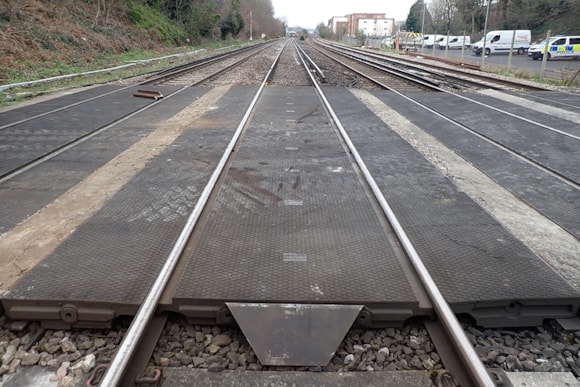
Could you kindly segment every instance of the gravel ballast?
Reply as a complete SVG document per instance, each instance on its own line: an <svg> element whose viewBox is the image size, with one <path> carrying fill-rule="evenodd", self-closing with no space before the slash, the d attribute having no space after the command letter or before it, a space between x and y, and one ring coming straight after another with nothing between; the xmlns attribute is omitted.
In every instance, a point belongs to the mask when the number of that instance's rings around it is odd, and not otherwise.
<svg viewBox="0 0 580 387"><path fill-rule="evenodd" d="M257 371L363 372L414 370L430 371L443 368L441 360L425 328L419 325L410 325L402 328L370 329L351 329L336 351L329 364L319 367L273 367L261 365L254 352L240 330L236 328L192 325L180 319L174 319L167 324L151 359L151 364L157 367L180 367L206 369L210 372L218 372L230 370ZM22 367L41 366L50 371L54 380L60 379L59 385L71 385L87 378L96 365L109 363L127 327L120 327L110 330L85 329L81 330L41 330L37 323L14 323L2 316L0 335L0 375L3 385ZM580 331L565 333L554 323L548 326L518 330L496 329L482 329L466 324L466 332L476 351L486 366L513 372L572 372L576 377L580 377Z"/></svg>

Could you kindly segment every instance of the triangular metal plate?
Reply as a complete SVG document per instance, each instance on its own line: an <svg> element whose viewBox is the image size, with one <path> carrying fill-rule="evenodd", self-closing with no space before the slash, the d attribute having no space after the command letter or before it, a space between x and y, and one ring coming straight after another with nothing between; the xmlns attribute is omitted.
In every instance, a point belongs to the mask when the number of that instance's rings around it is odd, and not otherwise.
<svg viewBox="0 0 580 387"><path fill-rule="evenodd" d="M323 366L328 364L336 350L362 309L362 305L285 304L245 303L234 303L230 302L226 304L252 347L262 365L289 366Z"/></svg>

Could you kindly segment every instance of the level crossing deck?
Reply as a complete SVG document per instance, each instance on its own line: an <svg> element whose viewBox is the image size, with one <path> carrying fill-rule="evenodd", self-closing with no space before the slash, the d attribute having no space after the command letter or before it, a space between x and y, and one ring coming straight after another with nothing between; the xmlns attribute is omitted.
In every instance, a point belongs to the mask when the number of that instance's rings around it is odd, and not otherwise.
<svg viewBox="0 0 580 387"><path fill-rule="evenodd" d="M225 302L344 304L363 305L372 325L400 324L413 315L429 314L426 301L389 228L343 146L311 87L268 87L264 93L209 210L204 215L186 254L190 259L170 301L162 307L195 318L218 321ZM106 322L119 315L135 313L172 245L245 110L252 87L233 87L209 110L139 172L61 244L1 297L3 306L13 317L26 318L39 313L55 323L65 317L71 325L88 325ZM548 317L571 317L579 311L580 295L546 264L365 107L345 88L328 88L329 99L364 160L454 311L471 314L482 326L537 324ZM55 193L34 184L33 172L19 176L26 189L3 185L3 195L45 195L53 201ZM87 143L87 148L73 164L89 163L100 154ZM187 98L201 97L208 89L192 88L190 93L176 100L183 107ZM388 92L375 93L387 103L396 103ZM20 211L20 218L38 209L25 200L30 209ZM128 120L124 125L131 127L136 121ZM4 226L9 229L18 221L13 221ZM51 166L59 168L57 158Z"/></svg>

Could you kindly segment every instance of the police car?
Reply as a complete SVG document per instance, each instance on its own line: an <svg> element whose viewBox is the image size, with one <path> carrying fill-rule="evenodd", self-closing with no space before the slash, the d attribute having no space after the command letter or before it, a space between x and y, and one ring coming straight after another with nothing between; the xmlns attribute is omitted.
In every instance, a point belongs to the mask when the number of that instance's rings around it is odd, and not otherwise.
<svg viewBox="0 0 580 387"><path fill-rule="evenodd" d="M549 39L548 46L547 59L567 58L576 59L580 58L580 36L563 36L561 37L553 37ZM542 58L546 47L546 42L545 40L530 47L528 51L528 56L535 60Z"/></svg>

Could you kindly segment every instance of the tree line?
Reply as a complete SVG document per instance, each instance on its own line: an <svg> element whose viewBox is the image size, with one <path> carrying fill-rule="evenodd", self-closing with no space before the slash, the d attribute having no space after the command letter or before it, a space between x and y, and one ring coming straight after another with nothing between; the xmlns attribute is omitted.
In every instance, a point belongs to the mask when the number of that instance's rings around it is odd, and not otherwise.
<svg viewBox="0 0 580 387"><path fill-rule="evenodd" d="M187 33L194 41L211 40L219 37L225 40L228 36L250 38L250 32L254 38L263 34L267 36L280 36L284 34L285 28L283 22L275 18L273 6L270 0L131 0L135 2L140 2L147 6L158 10L185 29ZM126 1L124 0L107 0L111 1Z"/></svg>
<svg viewBox="0 0 580 387"><path fill-rule="evenodd" d="M488 29L530 29L534 36L543 36L548 29L554 34L565 34L569 35L580 34L580 0L491 0L488 22ZM448 32L456 34L465 32L474 37L481 37L485 22L487 7L487 0L417 0L410 9L404 26L407 31L420 32L423 24L423 11L425 3L424 33L439 33L444 34Z"/></svg>
<svg viewBox="0 0 580 387"><path fill-rule="evenodd" d="M137 24L146 20L146 25L167 23L167 20L156 19L157 14L163 15L172 25L164 28L178 29L184 33L171 33L171 37L178 36L177 40L184 38L196 41L242 37L249 38L251 33L255 38L264 34L268 36L284 36L286 27L282 21L274 17L274 10L271 0L43 0L39 1L46 3L56 2L63 4L68 2L73 7L75 2L88 4L94 7L95 12L91 27L106 26L113 15L119 17L121 13L127 13L130 20ZM4 19L9 22L18 18L19 11L31 5L33 0L0 0L0 20Z"/></svg>

